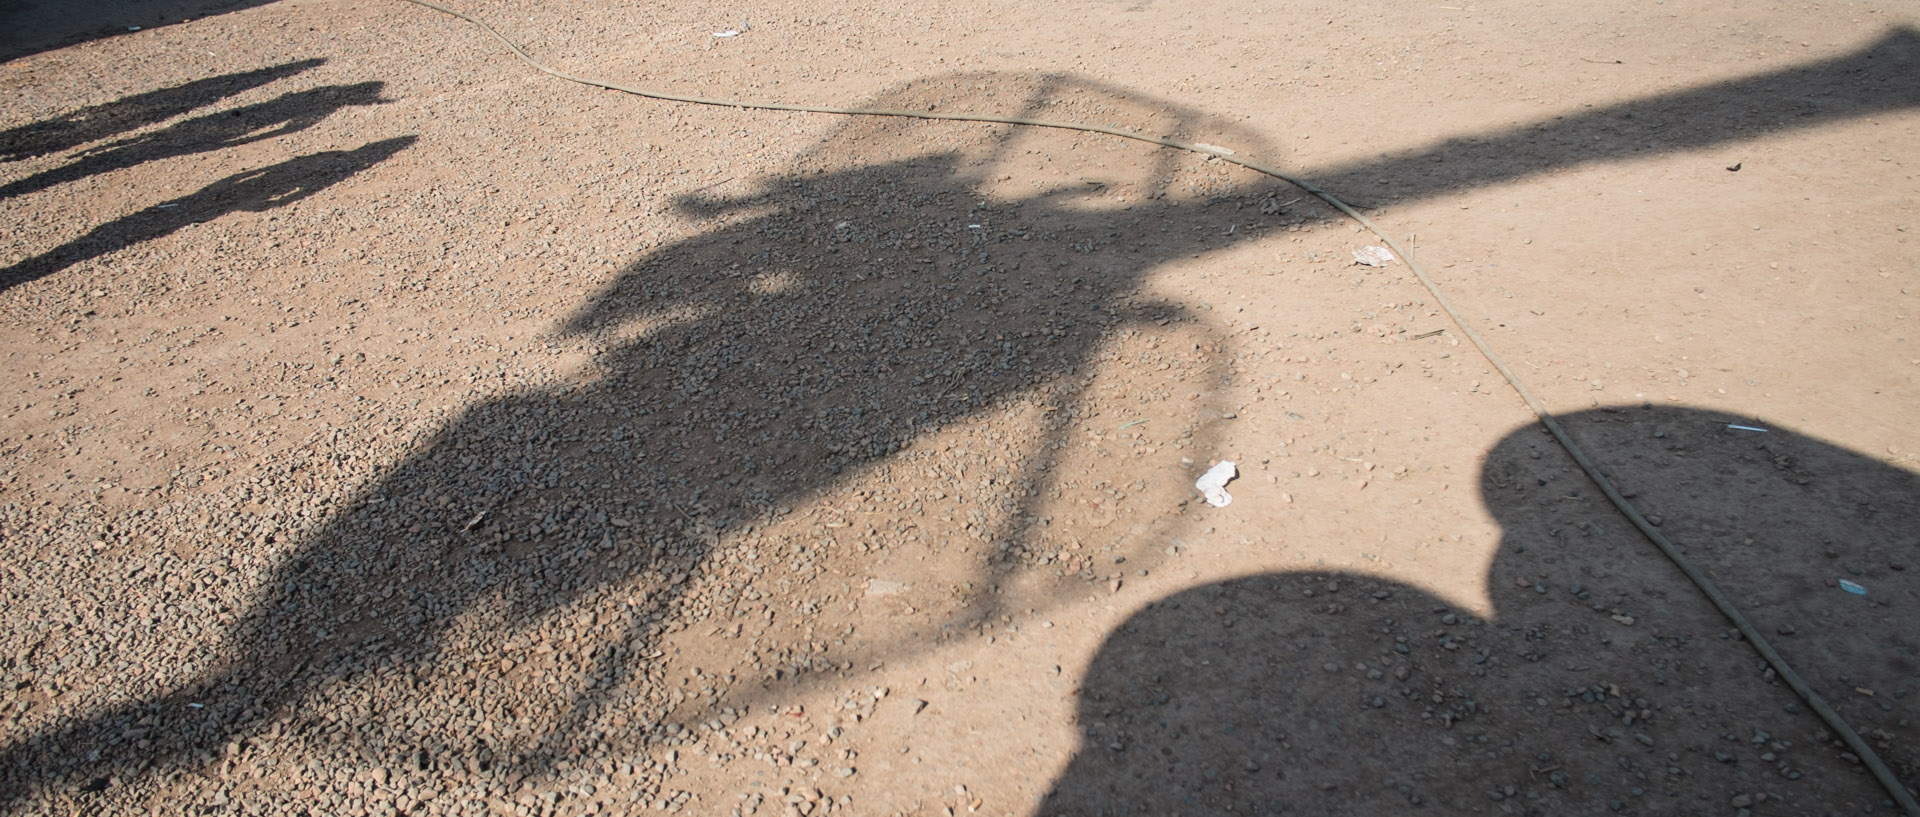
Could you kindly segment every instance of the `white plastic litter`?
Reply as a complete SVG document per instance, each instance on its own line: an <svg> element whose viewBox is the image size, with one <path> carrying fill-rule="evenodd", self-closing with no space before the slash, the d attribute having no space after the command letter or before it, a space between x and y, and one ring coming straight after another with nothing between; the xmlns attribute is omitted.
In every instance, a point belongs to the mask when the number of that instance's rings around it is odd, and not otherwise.
<svg viewBox="0 0 1920 817"><path fill-rule="evenodd" d="M1225 489L1226 484L1237 476L1236 464L1231 461L1221 461L1212 467L1195 482L1196 489L1200 490L1209 504L1215 507L1225 507L1232 501L1232 497Z"/></svg>
<svg viewBox="0 0 1920 817"><path fill-rule="evenodd" d="M1356 263L1372 267L1383 267L1395 262L1395 259L1391 251L1384 247L1376 246L1368 246L1352 252Z"/></svg>
<svg viewBox="0 0 1920 817"><path fill-rule="evenodd" d="M735 29L731 29L712 33L715 38L729 38L738 36L741 32Z"/></svg>

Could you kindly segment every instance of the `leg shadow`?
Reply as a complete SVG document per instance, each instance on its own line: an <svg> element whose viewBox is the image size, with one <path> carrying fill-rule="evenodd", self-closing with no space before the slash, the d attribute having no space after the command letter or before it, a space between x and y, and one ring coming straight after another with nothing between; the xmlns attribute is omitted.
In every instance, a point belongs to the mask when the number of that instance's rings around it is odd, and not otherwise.
<svg viewBox="0 0 1920 817"><path fill-rule="evenodd" d="M0 0L0 62L88 41L127 34L133 26L149 27L195 19L264 4L272 0L85 0L81 2L62 2L58 0Z"/></svg>

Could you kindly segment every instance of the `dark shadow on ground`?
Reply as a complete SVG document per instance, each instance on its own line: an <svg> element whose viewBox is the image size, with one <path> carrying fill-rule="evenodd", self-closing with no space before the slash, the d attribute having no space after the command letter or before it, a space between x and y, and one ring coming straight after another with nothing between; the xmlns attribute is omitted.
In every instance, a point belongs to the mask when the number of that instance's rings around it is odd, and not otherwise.
<svg viewBox="0 0 1920 817"><path fill-rule="evenodd" d="M1920 31L1899 27L1861 50L1834 59L1635 100L1495 131L1485 136L1455 139L1350 165L1323 169L1302 169L1316 185L1357 202L1422 199L1471 188L1499 184L1559 169L1711 147L1766 134L1804 129L1843 120L1909 109L1920 103Z"/></svg>
<svg viewBox="0 0 1920 817"><path fill-rule="evenodd" d="M0 132L0 162L11 162L63 151L161 122L252 89L299 73L325 63L320 59L307 59L250 71L197 80L179 86L136 94L113 102L88 107L61 116L16 127Z"/></svg>
<svg viewBox="0 0 1920 817"><path fill-rule="evenodd" d="M7 747L0 763L6 801L58 784L66 792L100 790L218 758L223 746L248 740L330 688L342 694L394 671L422 672L423 684L385 684L354 729L371 757L481 772L550 775L602 713L615 709L631 730L611 736L637 754L664 735L667 687L645 655L693 614L680 600L723 540L740 540L761 564L806 565L824 557L797 543L755 541L752 531L929 433L1024 400L1050 406L1063 426L1077 410L1093 356L1107 338L1126 327L1193 322L1181 309L1141 294L1144 277L1169 260L1215 251L1282 225L1279 215L1149 194L1210 167L1200 158L1136 150L1137 203L1125 211L1076 176L1008 197L988 190L1032 131L860 120L840 129L791 174L764 180L746 195L686 197L682 211L713 221L712 230L638 258L608 290L593 295L560 332L596 342L602 351L581 383L477 404L376 485L281 566L218 650L224 664L193 683ZM1232 132L1208 117L1105 87L1050 78L968 76L918 84L883 101L889 105L933 105L956 96L1032 103L1063 98L1134 114L1181 134ZM306 165L238 177L166 210L151 210L12 272L36 276L123 243L126 232L150 237L231 208L240 188L252 202L314 177ZM526 663L511 634L579 606L598 611L594 650L569 663L562 689L502 687L492 673L435 673L450 657L467 666ZM1003 537L1019 538L1021 509L1040 491L1013 487L1028 479L1044 485L1053 439L1047 430L1004 442L1011 466L996 477L1004 492ZM704 610L748 608L745 584L700 602ZM463 617L488 620L486 643L461 643ZM371 161L331 161L333 181ZM504 736L519 724L539 724L531 735Z"/></svg>
<svg viewBox="0 0 1920 817"><path fill-rule="evenodd" d="M345 107L379 104L382 82L368 82L345 86L328 86L290 93L269 101L196 117L148 134L118 141L90 150L66 164L0 186L0 199L28 194L58 185L152 161L230 148L301 131Z"/></svg>
<svg viewBox="0 0 1920 817"><path fill-rule="evenodd" d="M1494 614L1485 621L1420 589L1361 575L1313 572L1262 575L1194 588L1153 603L1114 632L1087 670L1077 712L1084 744L1039 811L1041 815L1513 813L1527 815L1734 813L1743 794L1757 813L1828 814L1880 807L1885 793L1838 755L1844 751L1678 572L1625 523L1539 427L1511 433L1489 452L1480 482L1485 501L1503 527L1501 546L1487 578ZM1706 410L1633 408L1594 409L1565 419L1576 435L1821 691L1912 782L1920 780L1914 724L1920 637L1911 625L1920 596L1920 476L1778 427L1763 434L1726 429L1729 418ZM1867 588L1864 598L1834 586L1842 577ZM1423 558L1449 559L1443 540Z"/></svg>
<svg viewBox="0 0 1920 817"><path fill-rule="evenodd" d="M295 158L275 165L234 174L188 196L158 204L96 228L90 232L41 255L0 270L0 290L30 281L137 243L165 236L190 224L209 221L232 212L263 211L294 202L341 181L384 160L412 144L417 138L409 136L378 141L350 151L328 151Z"/></svg>
<svg viewBox="0 0 1920 817"><path fill-rule="evenodd" d="M1000 406L1026 402L1063 419L1005 445L1024 464L995 475L1015 498L1001 521L1006 538L1022 535L1020 511L1079 404L1095 350L1117 331L1150 322L1193 320L1174 305L1143 296L1141 282L1163 266L1300 221L1289 213L1260 214L1271 188L1238 182L1191 156L1162 152L1112 154L1118 162L1138 158L1140 181L1091 186L1063 168L1108 143L1082 136L1066 148L1022 142L1031 132L947 123L855 119L789 172L733 199L683 200L686 210L715 220L706 234L650 252L594 297L564 329L601 345L596 367L578 382L473 406L419 453L369 487L278 570L221 645L219 665L191 684L67 723L6 748L0 766L4 800L103 789L244 753L270 728L350 732L357 759L393 766L456 771L468 778L555 774L577 741L615 747L644 765L647 749L664 739L670 701L654 650L663 633L746 608L749 586L720 586L694 607L682 603L723 540L740 546L722 556L745 568L811 565L823 556L757 530L919 438ZM1128 121L1149 131L1249 147L1249 154L1272 157L1253 136L1193 110L1072 79L959 76L918 84L873 102L875 108L1002 109L1023 100L1019 115ZM1593 680L1624 678L1629 698L1659 699L1658 706L1720 706L1752 691L1701 687L1682 701L1639 686L1651 669L1621 676L1585 658L1594 648L1656 657L1665 648L1653 626L1609 636L1604 614L1575 632L1578 669L1528 662L1530 613L1502 592L1498 624L1450 624L1475 630L1472 640L1436 652L1429 634L1406 630L1424 660L1467 661L1482 650L1516 675L1492 675L1489 701L1525 691L1559 695L1570 672ZM1528 544L1557 573L1547 595L1520 595L1529 604L1566 603L1562 582L1577 577L1591 587L1579 601L1633 607L1691 649L1721 650L1710 616L1690 609L1684 595L1655 599L1610 578L1629 571L1580 549L1573 523L1514 522L1515 537L1561 531L1558 548ZM1370 610L1370 594L1317 629L1288 629L1313 607L1264 610L1272 591L1333 576L1252 580L1232 603L1247 610L1226 657L1259 654L1240 634L1280 627L1315 667L1327 644L1365 643L1368 656L1393 648L1371 628L1341 629ZM1526 169L1601 161L1623 154L1606 144L1576 137L1610 125L1596 120L1546 124L1548 157L1508 167L1509 157L1476 152L1468 171L1414 184L1422 195L1509 178ZM532 695L513 636L566 610L593 610L586 648ZM1352 738L1388 752L1394 732L1430 718L1481 717L1465 700L1467 665L1421 665L1420 695L1382 704L1380 718L1417 710L1410 723ZM314 171L335 182L366 163L336 158L334 171L299 168L226 181L170 209L216 213L312 188ZM196 220L151 210L11 271L15 281ZM1859 82L1849 60L1813 66L1808 87L1830 88L1846 102L1833 116L1912 105L1913 88ZM1351 680L1267 704L1322 726L1288 728L1300 740L1346 738L1333 707L1353 701ZM1126 780L1133 768L1084 758L1061 791L1099 792L1107 780ZM1125 715L1140 699L1103 663L1095 683L1122 685L1090 700L1090 724L1108 708ZM1241 704L1217 699L1226 692L1193 698L1195 726L1239 723ZM1394 620L1425 626L1435 604L1404 588L1390 592ZM320 725L310 713L358 695L377 694L348 720ZM1336 173L1335 182L1411 172L1403 159ZM1698 124L1718 141L1754 135L1755 120ZM1762 94L1730 105L1774 104L1764 81L1732 83L1717 92ZM1260 668L1229 662L1220 690L1243 690ZM1356 786L1354 760L1328 766L1336 785ZM1681 115L1662 97L1644 104L1657 118ZM1169 638L1192 621L1149 622ZM1674 683L1705 683L1677 666L1666 671ZM1507 746L1458 746L1502 759ZM1489 138L1511 146L1530 138L1518 131ZM1126 210L1101 198L1125 193Z"/></svg>
<svg viewBox="0 0 1920 817"><path fill-rule="evenodd" d="M133 27L150 28L261 5L272 0L71 0L0 0L0 62L97 39L128 34Z"/></svg>

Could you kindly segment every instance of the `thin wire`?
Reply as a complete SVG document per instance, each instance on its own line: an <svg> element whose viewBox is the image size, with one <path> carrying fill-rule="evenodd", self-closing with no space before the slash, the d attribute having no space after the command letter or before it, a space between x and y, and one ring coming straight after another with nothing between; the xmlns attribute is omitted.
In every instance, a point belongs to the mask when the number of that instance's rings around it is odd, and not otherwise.
<svg viewBox="0 0 1920 817"><path fill-rule="evenodd" d="M1305 179L1265 164L1242 158L1223 148L1086 123L973 114L874 108L851 108L709 98L653 91L560 71L542 64L488 24L469 15L426 0L404 0L473 23L501 42L525 63L539 71L567 81L658 100L741 109L991 123L1097 133L1207 155L1289 183L1329 204L1375 235L1400 257L1463 335L1496 370L1609 501L1692 582L1823 721L1836 732L1910 817L1920 817L1920 805L1864 739L1819 695L1721 591L1624 497L1556 418L1460 314L1413 255L1366 216Z"/></svg>

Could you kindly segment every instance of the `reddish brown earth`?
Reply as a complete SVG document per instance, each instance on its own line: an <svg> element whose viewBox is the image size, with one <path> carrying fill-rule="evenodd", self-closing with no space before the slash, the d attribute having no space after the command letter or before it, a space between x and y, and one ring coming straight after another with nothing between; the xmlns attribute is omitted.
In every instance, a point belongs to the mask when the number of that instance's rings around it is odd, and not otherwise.
<svg viewBox="0 0 1920 817"><path fill-rule="evenodd" d="M1406 270L1351 263L1374 239L1288 185L1218 161L1079 132L685 106L590 89L536 74L471 26L404 2L283 1L218 5L105 3L65 17L41 2L9 4L0 74L0 594L0 803L20 814L1317 814L1894 814L1890 797L1692 586L1611 508ZM683 94L1076 119L1215 144L1309 177L1411 242L1447 293L1611 473L1912 787L1920 784L1920 408L1915 165L1920 149L1920 15L1910 4L1224 4L612 4L461 2L556 67ZM1206 506L1191 483L1221 458L1240 463L1229 507Z"/></svg>

